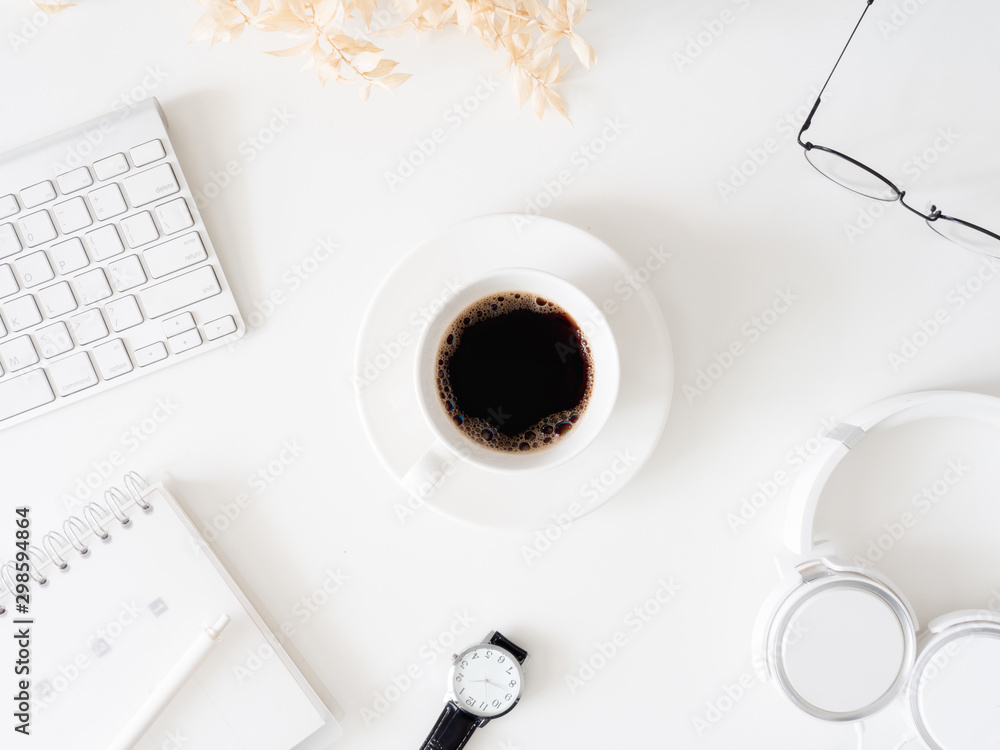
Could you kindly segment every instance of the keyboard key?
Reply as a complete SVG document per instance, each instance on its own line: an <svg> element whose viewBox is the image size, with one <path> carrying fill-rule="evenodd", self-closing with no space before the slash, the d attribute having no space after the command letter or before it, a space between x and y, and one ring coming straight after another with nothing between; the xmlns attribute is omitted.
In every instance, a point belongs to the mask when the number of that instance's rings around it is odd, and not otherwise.
<svg viewBox="0 0 1000 750"><path fill-rule="evenodd" d="M167 357L167 351L165 346L161 341L157 343L137 349L134 352L136 363L139 367L143 367L161 360Z"/></svg>
<svg viewBox="0 0 1000 750"><path fill-rule="evenodd" d="M98 161L93 166L98 179L102 181L107 180L125 173L129 171L129 166L124 154L119 153Z"/></svg>
<svg viewBox="0 0 1000 750"><path fill-rule="evenodd" d="M52 245L49 252L58 274L66 274L88 266L90 261L79 238L74 237L70 240Z"/></svg>
<svg viewBox="0 0 1000 750"><path fill-rule="evenodd" d="M61 396L66 396L96 385L99 381L88 354L85 350L64 359L49 364L49 373L55 386L56 392Z"/></svg>
<svg viewBox="0 0 1000 750"><path fill-rule="evenodd" d="M12 270L8 264L0 265L0 298L4 298L19 291L19 287Z"/></svg>
<svg viewBox="0 0 1000 750"><path fill-rule="evenodd" d="M18 203L14 195L10 194L4 196L0 196L0 219L9 217L19 212L19 208Z"/></svg>
<svg viewBox="0 0 1000 750"><path fill-rule="evenodd" d="M0 382L0 421L5 420L51 402L56 399L43 369L36 369L18 377Z"/></svg>
<svg viewBox="0 0 1000 750"><path fill-rule="evenodd" d="M39 359L32 342L30 336L25 335L10 340L0 344L0 356L6 364L8 372L15 372L26 367L37 363Z"/></svg>
<svg viewBox="0 0 1000 750"><path fill-rule="evenodd" d="M171 350L174 354L178 354L196 347L202 343L201 337L198 331L194 329L168 338L168 342Z"/></svg>
<svg viewBox="0 0 1000 750"><path fill-rule="evenodd" d="M84 166L56 177L59 188L63 195L68 195L89 186L94 183L88 168Z"/></svg>
<svg viewBox="0 0 1000 750"><path fill-rule="evenodd" d="M30 294L10 301L4 304L3 308L12 331L18 331L23 330L41 322L42 318L34 299Z"/></svg>
<svg viewBox="0 0 1000 750"><path fill-rule="evenodd" d="M61 321L54 324L38 329L35 334L39 348L43 357L47 359L56 356L72 349L74 345L68 329L65 323Z"/></svg>
<svg viewBox="0 0 1000 750"><path fill-rule="evenodd" d="M207 265L200 268L156 285L147 288L139 292L139 296L145 309L148 318L154 318L187 307L196 302L220 294L222 290L212 266Z"/></svg>
<svg viewBox="0 0 1000 750"><path fill-rule="evenodd" d="M68 282L63 281L38 291L38 300L48 319L56 318L78 308L78 305Z"/></svg>
<svg viewBox="0 0 1000 750"><path fill-rule="evenodd" d="M166 336L170 337L191 329L195 328L196 326L193 316L190 312L186 312L179 315L166 319L161 323Z"/></svg>
<svg viewBox="0 0 1000 750"><path fill-rule="evenodd" d="M102 268L97 268L74 277L78 297L84 305L88 305L111 296L112 292Z"/></svg>
<svg viewBox="0 0 1000 750"><path fill-rule="evenodd" d="M130 248L136 248L159 238L157 230L149 212L143 212L122 220L120 225L126 240Z"/></svg>
<svg viewBox="0 0 1000 750"><path fill-rule="evenodd" d="M12 224L4 224L0 226L0 258L7 257L21 251L22 247Z"/></svg>
<svg viewBox="0 0 1000 750"><path fill-rule="evenodd" d="M150 141L130 149L130 154L133 163L137 168L153 162L164 157L165 152L161 142L157 139Z"/></svg>
<svg viewBox="0 0 1000 750"><path fill-rule="evenodd" d="M95 347L93 351L94 357L102 376L106 381L133 371L133 366L125 346L121 339L116 339Z"/></svg>
<svg viewBox="0 0 1000 750"><path fill-rule="evenodd" d="M179 198L156 207L155 211L164 235L169 235L193 226L194 222L184 198Z"/></svg>
<svg viewBox="0 0 1000 750"><path fill-rule="evenodd" d="M28 247L33 247L56 238L57 232L47 211L43 210L27 216L18 220L22 235Z"/></svg>
<svg viewBox="0 0 1000 750"><path fill-rule="evenodd" d="M127 206L118 184L111 184L88 193L96 218L101 221L126 212Z"/></svg>
<svg viewBox="0 0 1000 750"><path fill-rule="evenodd" d="M226 335L236 332L237 326L232 316L225 316L208 323L204 325L204 331L206 339L211 341Z"/></svg>
<svg viewBox="0 0 1000 750"><path fill-rule="evenodd" d="M78 345L83 346L110 335L99 308L95 308L73 316L68 319Z"/></svg>
<svg viewBox="0 0 1000 750"><path fill-rule="evenodd" d="M205 260L208 256L198 232L192 232L143 251L143 255L152 278L160 278L180 269Z"/></svg>
<svg viewBox="0 0 1000 750"><path fill-rule="evenodd" d="M121 260L113 262L108 265L108 270L115 288L119 292L126 291L146 282L147 278L137 255L131 255Z"/></svg>
<svg viewBox="0 0 1000 750"><path fill-rule="evenodd" d="M6 336L8 332L1 319L0 322L0 339ZM0 375L3 375L2 368L0 368Z"/></svg>
<svg viewBox="0 0 1000 750"><path fill-rule="evenodd" d="M123 183L129 199L134 207L139 207L159 199L178 192L180 188L170 164L163 164L152 169L124 179Z"/></svg>
<svg viewBox="0 0 1000 750"><path fill-rule="evenodd" d="M124 252L124 246L114 225L106 225L94 231L86 233L86 240L95 261L99 262Z"/></svg>
<svg viewBox="0 0 1000 750"><path fill-rule="evenodd" d="M70 234L92 224L93 222L83 197L77 197L54 205L52 210L63 234Z"/></svg>
<svg viewBox="0 0 1000 750"><path fill-rule="evenodd" d="M130 328L143 322L143 318L136 300L134 296L129 295L109 303L104 308L113 329L117 332Z"/></svg>
<svg viewBox="0 0 1000 750"><path fill-rule="evenodd" d="M14 263L26 289L54 279L54 274L44 251L39 251L16 259Z"/></svg>
<svg viewBox="0 0 1000 750"><path fill-rule="evenodd" d="M51 182L46 180L31 186L20 191L21 201L26 209L32 208L43 204L49 201L54 200L57 196L55 189Z"/></svg>

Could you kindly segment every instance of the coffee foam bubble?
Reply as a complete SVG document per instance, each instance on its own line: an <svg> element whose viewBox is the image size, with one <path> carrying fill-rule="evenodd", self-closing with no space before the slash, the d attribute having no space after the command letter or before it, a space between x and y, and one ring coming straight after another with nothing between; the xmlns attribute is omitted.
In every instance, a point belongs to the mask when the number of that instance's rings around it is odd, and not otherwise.
<svg viewBox="0 0 1000 750"><path fill-rule="evenodd" d="M593 359L588 342L578 323L562 307L547 299L527 291L512 291L493 294L476 301L459 313L442 336L437 357L437 383L442 404L452 420L470 441L497 452L535 452L553 446L570 433L587 408L593 390L594 376ZM575 325L579 350L587 361L588 380L585 392L576 408L553 413L515 436L507 436L486 420L464 414L452 393L448 378L448 362L460 345L462 333L480 321L498 317L517 310L526 310L542 314L561 314Z"/></svg>

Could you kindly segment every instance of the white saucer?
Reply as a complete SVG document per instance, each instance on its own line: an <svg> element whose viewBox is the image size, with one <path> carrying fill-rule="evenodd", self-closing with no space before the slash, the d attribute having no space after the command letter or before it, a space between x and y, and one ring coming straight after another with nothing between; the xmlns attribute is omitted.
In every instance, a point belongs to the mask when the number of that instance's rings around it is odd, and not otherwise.
<svg viewBox="0 0 1000 750"><path fill-rule="evenodd" d="M594 510L620 490L652 452L664 427L672 395L674 374L671 344L661 310L651 292L611 248L581 229L544 217L498 214L464 221L421 243L395 266L374 297L363 322L355 362L355 384L362 421L376 452L398 482L435 440L419 409L413 374L416 342L424 325L438 304L476 276L507 267L534 268L558 275L577 286L607 314L619 350L621 381L615 409L599 436L577 456L551 469L521 473L496 473L459 461L453 472L423 497L409 497L410 508L419 509L423 503L453 518L481 525L526 530L544 528Z"/></svg>

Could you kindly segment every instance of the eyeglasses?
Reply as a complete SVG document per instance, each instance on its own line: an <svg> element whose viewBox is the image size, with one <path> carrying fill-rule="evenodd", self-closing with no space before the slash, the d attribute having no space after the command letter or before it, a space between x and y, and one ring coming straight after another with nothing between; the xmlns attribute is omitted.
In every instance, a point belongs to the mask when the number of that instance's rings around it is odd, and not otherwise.
<svg viewBox="0 0 1000 750"><path fill-rule="evenodd" d="M1000 257L1000 236L984 228L963 220L943 214L935 205L930 205L930 213L926 214L914 208L904 200L906 193L890 180L870 167L853 158L831 148L802 140L802 136L809 127L821 101L821 97L869 8L875 0L867 0L864 10L821 90L797 137L798 142L805 150L805 157L815 169L834 182L852 191L877 200L889 202L899 201L905 208L923 218L930 228L942 236L966 248L995 257Z"/></svg>

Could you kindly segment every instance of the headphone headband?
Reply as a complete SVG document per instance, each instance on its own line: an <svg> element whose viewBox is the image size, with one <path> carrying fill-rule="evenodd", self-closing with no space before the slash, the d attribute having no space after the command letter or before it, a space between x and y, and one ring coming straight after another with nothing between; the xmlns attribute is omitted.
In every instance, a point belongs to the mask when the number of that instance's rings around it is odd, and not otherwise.
<svg viewBox="0 0 1000 750"><path fill-rule="evenodd" d="M886 429L922 419L940 417L954 417L971 419L1000 428L1000 399L982 394L958 391L925 391L888 398L864 408L831 430L824 439L822 447L809 460L796 477L791 490L786 521L786 547L797 556L806 553L814 547L814 522L820 496L832 472L844 457L874 429Z"/></svg>

